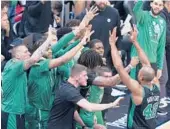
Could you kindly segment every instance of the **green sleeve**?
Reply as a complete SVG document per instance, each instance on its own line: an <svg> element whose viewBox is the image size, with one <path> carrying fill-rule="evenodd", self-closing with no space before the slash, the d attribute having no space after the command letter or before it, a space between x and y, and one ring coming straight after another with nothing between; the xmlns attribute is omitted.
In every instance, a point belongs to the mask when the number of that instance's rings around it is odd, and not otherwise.
<svg viewBox="0 0 170 129"><path fill-rule="evenodd" d="M40 61L37 66L33 66L31 69L30 73L32 73L38 75L44 72L49 71L49 65L50 59L45 59L47 60Z"/></svg>
<svg viewBox="0 0 170 129"><path fill-rule="evenodd" d="M81 40L76 40L75 42L71 44L65 49L64 48L64 53L68 52L69 51L76 46L77 46L80 41Z"/></svg>
<svg viewBox="0 0 170 129"><path fill-rule="evenodd" d="M133 11L135 15L136 19L138 23L143 23L144 22L145 14L146 11L143 11L142 9L143 5L143 1L138 1L135 5L133 9Z"/></svg>
<svg viewBox="0 0 170 129"><path fill-rule="evenodd" d="M81 40L78 40L68 46L67 48L63 50L64 49L59 50L59 51L54 53L53 56L54 58L59 57L63 55L77 45L80 41Z"/></svg>
<svg viewBox="0 0 170 129"><path fill-rule="evenodd" d="M166 37L166 24L164 21L165 25L164 23L164 28L160 39L159 42L157 50L157 63L158 69L163 69L164 56L165 52Z"/></svg>
<svg viewBox="0 0 170 129"><path fill-rule="evenodd" d="M11 69L11 73L16 76L18 75L18 76L24 73L25 72L24 67L24 61L18 61L14 63L13 64L11 68L10 66L9 72Z"/></svg>
<svg viewBox="0 0 170 129"><path fill-rule="evenodd" d="M72 32L70 33L69 33L65 35L53 46L52 47L52 53L54 53L58 51L69 43L75 36L73 32Z"/></svg>
<svg viewBox="0 0 170 129"><path fill-rule="evenodd" d="M53 58L57 58L63 55L64 55L64 50L62 49L57 52L53 54Z"/></svg>

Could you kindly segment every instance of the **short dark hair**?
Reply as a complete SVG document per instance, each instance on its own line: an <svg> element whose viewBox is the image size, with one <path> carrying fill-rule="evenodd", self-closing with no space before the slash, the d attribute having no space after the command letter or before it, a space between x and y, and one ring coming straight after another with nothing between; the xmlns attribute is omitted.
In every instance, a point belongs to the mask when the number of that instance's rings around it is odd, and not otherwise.
<svg viewBox="0 0 170 129"><path fill-rule="evenodd" d="M71 75L72 77L77 75L84 71L87 71L87 67L84 66L80 64L76 64L72 67L71 71Z"/></svg>
<svg viewBox="0 0 170 129"><path fill-rule="evenodd" d="M62 27L58 29L57 32L57 36L58 40L63 36L66 34L70 33L72 30L70 27Z"/></svg>
<svg viewBox="0 0 170 129"><path fill-rule="evenodd" d="M94 39L92 40L87 44L89 44L89 48L93 48L94 47L96 43L101 42L102 42L102 41L98 39Z"/></svg>
<svg viewBox="0 0 170 129"><path fill-rule="evenodd" d="M1 1L1 10L5 7L9 7L9 1Z"/></svg>
<svg viewBox="0 0 170 129"><path fill-rule="evenodd" d="M82 22L80 20L76 19L72 19L70 20L66 23L66 27L71 27L80 26L78 25Z"/></svg>
<svg viewBox="0 0 170 129"><path fill-rule="evenodd" d="M57 10L57 12L61 13L61 12L63 8L62 2L58 1L51 1L51 8L54 8L52 9Z"/></svg>

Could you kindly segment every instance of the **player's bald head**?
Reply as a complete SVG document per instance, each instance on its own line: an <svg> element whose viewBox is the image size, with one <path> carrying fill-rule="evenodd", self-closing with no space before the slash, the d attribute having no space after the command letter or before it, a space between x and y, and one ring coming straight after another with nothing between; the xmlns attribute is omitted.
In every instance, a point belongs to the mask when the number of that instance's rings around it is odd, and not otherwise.
<svg viewBox="0 0 170 129"><path fill-rule="evenodd" d="M153 80L155 76L155 72L153 68L149 66L145 66L141 68L139 72L138 78L141 82L141 80L147 82L149 82Z"/></svg>

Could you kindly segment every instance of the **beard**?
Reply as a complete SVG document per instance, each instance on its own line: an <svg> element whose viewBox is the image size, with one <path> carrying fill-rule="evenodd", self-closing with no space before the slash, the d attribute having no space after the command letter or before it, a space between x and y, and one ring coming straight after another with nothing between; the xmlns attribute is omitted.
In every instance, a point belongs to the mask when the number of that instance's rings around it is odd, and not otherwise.
<svg viewBox="0 0 170 129"><path fill-rule="evenodd" d="M106 7L108 5L97 5L98 9L101 11L103 11Z"/></svg>
<svg viewBox="0 0 170 129"><path fill-rule="evenodd" d="M157 13L156 14L152 8L151 7L151 10L152 14L156 16L160 14L162 12L160 11Z"/></svg>

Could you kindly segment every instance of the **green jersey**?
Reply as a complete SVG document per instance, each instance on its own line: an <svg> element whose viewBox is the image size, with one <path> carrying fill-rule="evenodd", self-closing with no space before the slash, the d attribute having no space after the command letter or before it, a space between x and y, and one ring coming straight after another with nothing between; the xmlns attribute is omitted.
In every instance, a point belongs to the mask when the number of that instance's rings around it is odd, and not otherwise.
<svg viewBox="0 0 170 129"><path fill-rule="evenodd" d="M52 73L49 68L49 59L45 59L45 60L39 62L39 64L37 65L32 66L32 67L29 74L28 87L28 95L29 103L34 106L38 109L45 110L50 110L51 108L51 102L52 90L53 86L54 86Z"/></svg>
<svg viewBox="0 0 170 129"><path fill-rule="evenodd" d="M87 94L87 100L92 103L100 103L102 99L104 91L104 89L97 86L92 85L89 89L89 92ZM83 121L86 125L87 126L92 128L94 124L94 118L95 112L90 112L83 109L80 109L80 117L81 117Z"/></svg>
<svg viewBox="0 0 170 129"><path fill-rule="evenodd" d="M2 74L2 87L3 91L2 106L2 111L9 113L18 114L23 114L25 113L26 97L27 78L26 73L24 70L24 63L23 61L19 61L12 59L7 62L7 63Z"/></svg>
<svg viewBox="0 0 170 129"><path fill-rule="evenodd" d="M157 63L157 65L158 69L162 69L163 65L164 54L165 50L166 34L166 24L164 20L161 16L153 16L151 12L142 10L143 4L143 2L142 1L138 1L135 5L134 9L133 10L137 20L138 35L137 39L140 45L146 54L149 59L150 62L153 63ZM134 46L132 46L131 56L136 56L137 54L136 50Z"/></svg>

